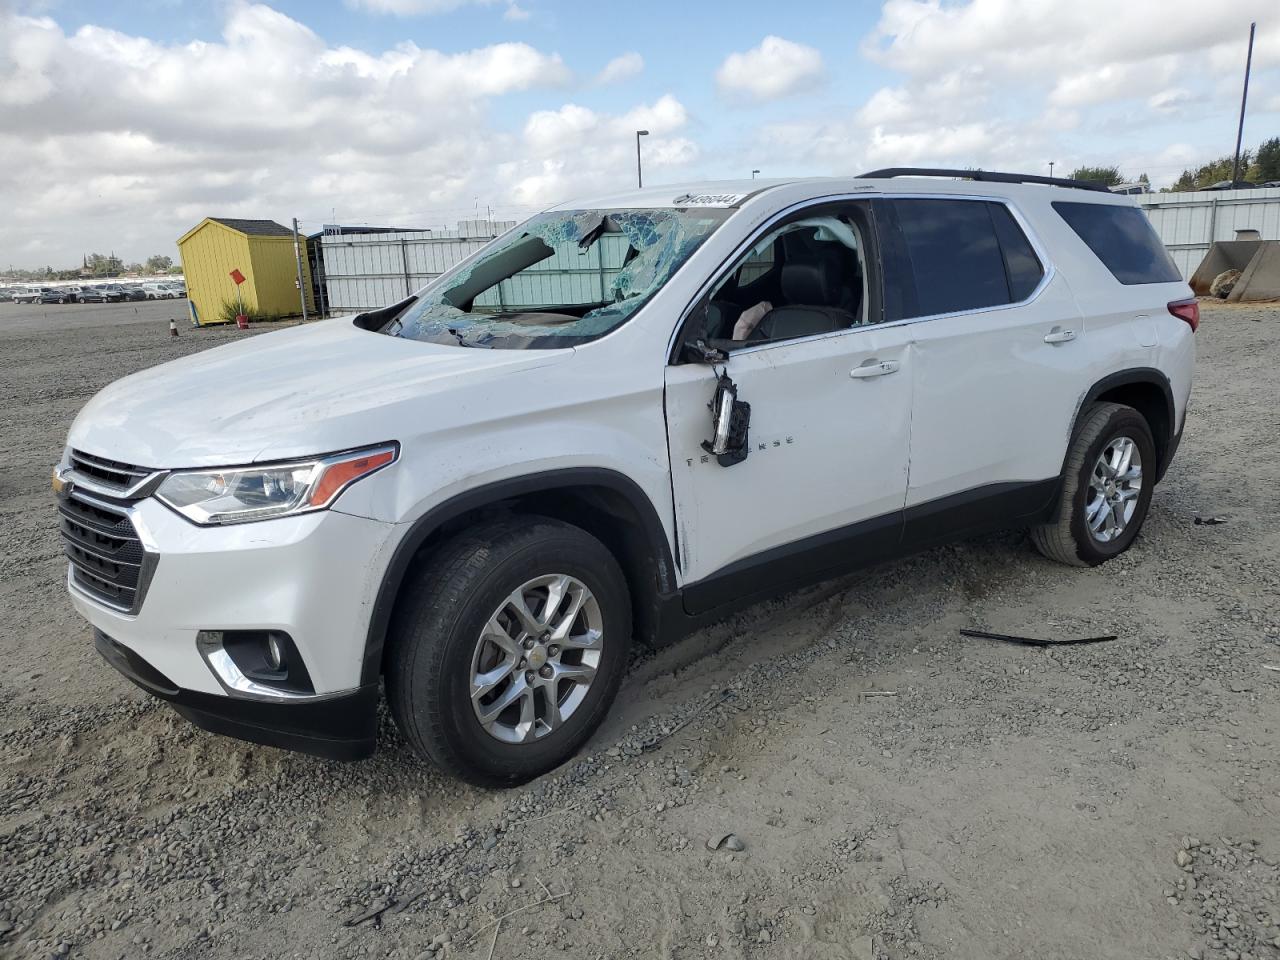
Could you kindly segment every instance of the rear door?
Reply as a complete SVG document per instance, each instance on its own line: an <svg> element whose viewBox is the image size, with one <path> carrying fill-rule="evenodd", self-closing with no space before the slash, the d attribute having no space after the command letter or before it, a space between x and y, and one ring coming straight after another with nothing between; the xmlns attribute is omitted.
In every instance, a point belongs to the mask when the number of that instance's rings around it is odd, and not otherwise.
<svg viewBox="0 0 1280 960"><path fill-rule="evenodd" d="M897 198L875 201L877 223L884 250L885 309L912 329L913 414L909 480L906 495L906 540L918 546L993 526L1016 525L1019 518L1042 510L1053 497L1087 365L1086 335L1075 300L1014 209L999 199L950 196Z"/></svg>

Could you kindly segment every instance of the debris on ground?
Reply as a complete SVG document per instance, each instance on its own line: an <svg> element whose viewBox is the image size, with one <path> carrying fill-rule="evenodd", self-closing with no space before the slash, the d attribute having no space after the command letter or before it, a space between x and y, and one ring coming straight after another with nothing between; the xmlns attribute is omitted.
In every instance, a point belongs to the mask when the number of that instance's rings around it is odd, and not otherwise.
<svg viewBox="0 0 1280 960"><path fill-rule="evenodd" d="M368 921L373 921L374 927L379 925L383 914L398 904L394 899L375 903L366 911L343 922L343 926L348 928L357 926Z"/></svg>
<svg viewBox="0 0 1280 960"><path fill-rule="evenodd" d="M708 849L713 851L722 849L726 849L733 852L740 852L745 850L745 844L736 834L730 832L716 835L709 838L706 845Z"/></svg>
<svg viewBox="0 0 1280 960"><path fill-rule="evenodd" d="M960 629L960 634L969 637L988 639L1029 646L1046 647L1087 644L1109 642L1118 639L1118 635L1109 635L1059 640L1051 640L1021 636L996 633L972 629Z"/></svg>
<svg viewBox="0 0 1280 960"><path fill-rule="evenodd" d="M733 691L729 689L725 689L715 698L677 724L665 730L659 734L643 742L640 746L641 751L646 752L655 749L686 726L714 708L726 702L734 696Z"/></svg>

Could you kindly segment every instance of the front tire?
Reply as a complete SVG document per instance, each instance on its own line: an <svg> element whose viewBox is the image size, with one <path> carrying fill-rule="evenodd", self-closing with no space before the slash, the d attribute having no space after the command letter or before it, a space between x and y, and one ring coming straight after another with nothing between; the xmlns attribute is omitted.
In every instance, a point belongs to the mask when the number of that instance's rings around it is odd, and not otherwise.
<svg viewBox="0 0 1280 960"><path fill-rule="evenodd" d="M1127 550L1137 536L1148 512L1157 470L1156 450L1149 424L1136 409L1124 405L1106 402L1093 404L1080 419L1064 467L1056 520L1031 529L1032 542L1044 556L1072 566L1097 566Z"/></svg>
<svg viewBox="0 0 1280 960"><path fill-rule="evenodd" d="M577 527L549 518L518 516L482 524L443 544L406 583L391 624L386 675L387 695L395 722L415 750L449 773L480 786L511 786L541 775L568 760L598 727L614 698L627 664L632 633L630 596L625 578L615 558L600 541Z"/></svg>

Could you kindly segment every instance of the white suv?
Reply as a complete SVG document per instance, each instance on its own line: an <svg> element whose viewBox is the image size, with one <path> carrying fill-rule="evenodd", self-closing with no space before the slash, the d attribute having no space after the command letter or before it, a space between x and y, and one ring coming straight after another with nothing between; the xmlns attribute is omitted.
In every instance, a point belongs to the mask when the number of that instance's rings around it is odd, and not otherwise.
<svg viewBox="0 0 1280 960"><path fill-rule="evenodd" d="M558 206L512 230L404 301L374 312L255 337L137 373L103 390L76 418L56 477L71 596L110 663L207 730L348 760L373 752L380 688L411 746L454 774L482 784L516 784L564 762L599 725L623 677L633 642L657 643L748 602L910 551L996 528L1029 527L1040 551L1067 564L1097 565L1131 546L1180 438L1192 376L1197 306L1140 209L1094 184L988 172L888 170L857 178L658 187Z"/></svg>

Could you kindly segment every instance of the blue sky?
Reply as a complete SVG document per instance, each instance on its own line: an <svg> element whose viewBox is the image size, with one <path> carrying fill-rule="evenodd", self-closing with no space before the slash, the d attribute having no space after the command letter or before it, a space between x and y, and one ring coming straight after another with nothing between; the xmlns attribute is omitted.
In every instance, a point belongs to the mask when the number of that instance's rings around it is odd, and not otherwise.
<svg viewBox="0 0 1280 960"><path fill-rule="evenodd" d="M351 223L444 224L478 211L517 217L571 196L629 186L634 175L634 128L646 125L646 180L652 183L727 177L845 174L885 165L968 165L1065 173L1078 163L1119 163L1126 173L1168 183L1186 165L1227 152L1232 145L1247 22L1260 21L1246 145L1280 133L1280 10L1274 0L1232 0L1212 7L1190 0L1074 0L885 0L878 2L595 3L568 0L353 0L343 3L141 0L126 3L0 0L0 203L12 228L0 235L0 267L68 263L85 251L113 249L131 259L173 250L173 240L203 215L299 217L309 229L332 217Z"/></svg>

